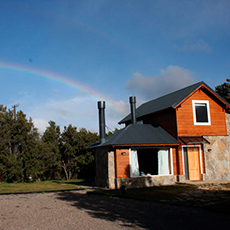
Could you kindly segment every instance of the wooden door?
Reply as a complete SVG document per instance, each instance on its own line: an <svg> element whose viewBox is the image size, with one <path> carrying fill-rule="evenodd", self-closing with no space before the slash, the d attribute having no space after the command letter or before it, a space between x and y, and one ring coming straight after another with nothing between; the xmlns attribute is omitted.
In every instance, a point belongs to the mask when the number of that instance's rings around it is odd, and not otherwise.
<svg viewBox="0 0 230 230"><path fill-rule="evenodd" d="M187 148L188 160L188 168L189 176L189 180L201 180L200 162L199 152L199 148L197 147L189 147Z"/></svg>

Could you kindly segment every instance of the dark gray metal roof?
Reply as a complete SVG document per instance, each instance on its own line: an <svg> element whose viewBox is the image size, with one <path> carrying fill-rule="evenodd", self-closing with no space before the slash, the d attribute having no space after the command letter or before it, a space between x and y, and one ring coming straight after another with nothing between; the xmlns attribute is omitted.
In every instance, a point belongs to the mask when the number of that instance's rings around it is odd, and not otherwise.
<svg viewBox="0 0 230 230"><path fill-rule="evenodd" d="M204 85L218 97L222 100L229 106L230 106L230 105L216 93L207 85L202 81L197 83L179 90L166 95L150 101L143 104L137 108L136 113L137 118L141 117L145 115L149 114L166 109L173 108L174 108L179 104L185 99L198 88L202 85ZM129 113L129 115L122 119L119 123L119 124L124 123L130 120L131 119L131 115Z"/></svg>
<svg viewBox="0 0 230 230"><path fill-rule="evenodd" d="M89 148L102 147L102 146L131 145L129 146L136 145L147 145L145 146L152 145L179 145L180 143L168 133L163 129L160 127L153 127L152 125L148 124L131 124L126 127L122 129L107 137L105 143L101 144L98 142L90 146Z"/></svg>

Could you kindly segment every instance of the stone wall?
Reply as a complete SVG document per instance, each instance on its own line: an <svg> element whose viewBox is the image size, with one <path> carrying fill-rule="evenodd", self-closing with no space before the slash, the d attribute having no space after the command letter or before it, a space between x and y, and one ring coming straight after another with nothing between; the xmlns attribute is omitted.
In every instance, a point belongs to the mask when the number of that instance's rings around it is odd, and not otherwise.
<svg viewBox="0 0 230 230"><path fill-rule="evenodd" d="M115 186L115 170L116 172L115 167L115 158L114 154L115 155L114 151L110 151L109 153L108 151L108 187L109 189L113 189L117 188Z"/></svg>
<svg viewBox="0 0 230 230"><path fill-rule="evenodd" d="M107 187L108 185L108 152L107 148L97 148L95 151L95 163L96 169L95 182L96 186L103 187Z"/></svg>
<svg viewBox="0 0 230 230"><path fill-rule="evenodd" d="M230 180L230 136L204 136L204 138L210 142L210 144L204 144L205 168L206 172L205 173L205 180ZM226 114L227 131L228 135L230 134L230 115Z"/></svg>
<svg viewBox="0 0 230 230"><path fill-rule="evenodd" d="M162 185L170 185L174 184L177 180L176 175L171 175L169 176L147 176L128 178L117 178L116 181L116 186L118 189L122 186L126 186L126 188L133 188L148 187Z"/></svg>
<svg viewBox="0 0 230 230"><path fill-rule="evenodd" d="M113 151L109 151L108 148L104 147L106 148L100 148L96 149L95 154L96 167L96 171L95 182L96 186L102 187L106 187L110 189L115 189L115 164L114 153Z"/></svg>

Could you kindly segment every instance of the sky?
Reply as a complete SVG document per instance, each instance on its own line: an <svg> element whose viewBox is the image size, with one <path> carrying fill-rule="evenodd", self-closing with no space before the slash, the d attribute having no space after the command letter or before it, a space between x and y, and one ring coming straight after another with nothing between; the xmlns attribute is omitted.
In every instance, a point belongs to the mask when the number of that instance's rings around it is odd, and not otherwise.
<svg viewBox="0 0 230 230"><path fill-rule="evenodd" d="M98 118L97 101L102 100L106 102L105 116L107 129L123 128L117 123L130 112L129 96L136 96L137 106L143 103L197 82L203 81L212 88L225 82L230 75L230 0L224 0L118 0L114 1L108 0L22 0L0 0L0 103L12 110L13 105L18 105L17 110L22 110L27 116L31 118L41 134L44 132L50 120L54 121L62 128L71 124L79 129L83 127L92 132L98 132Z"/></svg>

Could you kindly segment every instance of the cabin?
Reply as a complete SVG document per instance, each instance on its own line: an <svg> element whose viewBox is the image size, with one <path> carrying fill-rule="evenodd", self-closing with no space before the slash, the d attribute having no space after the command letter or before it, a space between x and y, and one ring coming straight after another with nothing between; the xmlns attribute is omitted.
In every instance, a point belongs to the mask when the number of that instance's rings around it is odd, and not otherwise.
<svg viewBox="0 0 230 230"><path fill-rule="evenodd" d="M195 181L226 180L230 180L230 105L203 82L200 82L166 95L143 104L136 109L136 97L130 97L130 103L131 113L121 120L118 124L126 124L124 128L107 137L105 135L105 102L98 102L100 131L100 141L88 148L95 148L96 170L96 176L95 181L98 186L108 187L110 189L120 188L121 186L132 187L142 187L158 185L168 185L176 182Z"/></svg>

